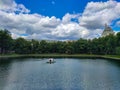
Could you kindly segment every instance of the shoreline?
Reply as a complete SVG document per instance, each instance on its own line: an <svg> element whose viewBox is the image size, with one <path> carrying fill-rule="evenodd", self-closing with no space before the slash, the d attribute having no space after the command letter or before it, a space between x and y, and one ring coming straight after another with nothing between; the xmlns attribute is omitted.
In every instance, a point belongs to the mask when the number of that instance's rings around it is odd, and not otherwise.
<svg viewBox="0 0 120 90"><path fill-rule="evenodd" d="M120 60L120 56L114 55L99 55L85 54L26 54L22 55L18 54L12 54L10 55L0 55L0 59L10 59L23 58L77 58L90 59L88 58L95 59L102 59L115 60Z"/></svg>

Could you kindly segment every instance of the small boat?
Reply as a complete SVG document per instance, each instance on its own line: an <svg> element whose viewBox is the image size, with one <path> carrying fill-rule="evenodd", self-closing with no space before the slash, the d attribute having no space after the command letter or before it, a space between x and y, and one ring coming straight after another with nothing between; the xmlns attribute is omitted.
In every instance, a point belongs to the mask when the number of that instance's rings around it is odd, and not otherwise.
<svg viewBox="0 0 120 90"><path fill-rule="evenodd" d="M56 61L55 62L53 58L50 58L49 61L46 62L48 63L52 64L50 63L55 63Z"/></svg>

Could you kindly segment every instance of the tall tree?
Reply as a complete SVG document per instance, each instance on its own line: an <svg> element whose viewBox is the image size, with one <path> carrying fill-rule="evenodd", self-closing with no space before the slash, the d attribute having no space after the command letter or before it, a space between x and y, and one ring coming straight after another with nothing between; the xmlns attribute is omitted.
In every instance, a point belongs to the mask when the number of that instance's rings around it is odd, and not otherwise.
<svg viewBox="0 0 120 90"><path fill-rule="evenodd" d="M13 41L11 35L11 34L8 30L4 29L6 30L0 30L0 52L2 53L6 53L10 51L12 46Z"/></svg>
<svg viewBox="0 0 120 90"><path fill-rule="evenodd" d="M39 41L32 39L31 42L31 53L36 54L34 53L39 53Z"/></svg>
<svg viewBox="0 0 120 90"><path fill-rule="evenodd" d="M16 53L21 54L27 54L31 53L31 45L30 41L28 41L23 38L19 38L15 40L15 42L14 49Z"/></svg>
<svg viewBox="0 0 120 90"><path fill-rule="evenodd" d="M116 42L118 47L119 45L120 47L120 32L118 32L116 36L116 38L117 42Z"/></svg>

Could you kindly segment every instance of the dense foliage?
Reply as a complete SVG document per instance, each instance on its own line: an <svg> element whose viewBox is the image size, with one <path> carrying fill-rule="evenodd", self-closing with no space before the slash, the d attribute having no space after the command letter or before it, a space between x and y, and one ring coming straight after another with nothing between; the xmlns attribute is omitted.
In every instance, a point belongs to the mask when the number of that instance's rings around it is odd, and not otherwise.
<svg viewBox="0 0 120 90"><path fill-rule="evenodd" d="M0 30L0 53L7 53L12 50L12 45L13 47L12 43L13 45L13 40L12 40L10 32L7 30Z"/></svg>
<svg viewBox="0 0 120 90"><path fill-rule="evenodd" d="M80 38L79 40L73 41L47 41L43 40L39 41L35 40L27 40L23 38L12 39L11 36L10 32L7 30L0 30L0 53L9 53L13 52L19 54L33 54L54 53L58 53L65 54L63 53L70 54L119 54L120 56L120 32L119 32L115 35L110 35L105 37L95 38L91 40L84 39Z"/></svg>

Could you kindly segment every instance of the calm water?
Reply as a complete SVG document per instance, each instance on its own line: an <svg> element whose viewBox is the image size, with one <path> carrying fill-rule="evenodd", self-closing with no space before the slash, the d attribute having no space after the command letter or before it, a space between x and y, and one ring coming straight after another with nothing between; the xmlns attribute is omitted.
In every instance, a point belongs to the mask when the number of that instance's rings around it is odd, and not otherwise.
<svg viewBox="0 0 120 90"><path fill-rule="evenodd" d="M56 61L56 63L52 64L47 64L48 59L36 59L30 58L32 59L19 59L9 60L9 62L7 61L8 60L0 61L0 90L120 90L120 63L106 60L98 59L71 59L67 58L61 59L55 59Z"/></svg>

